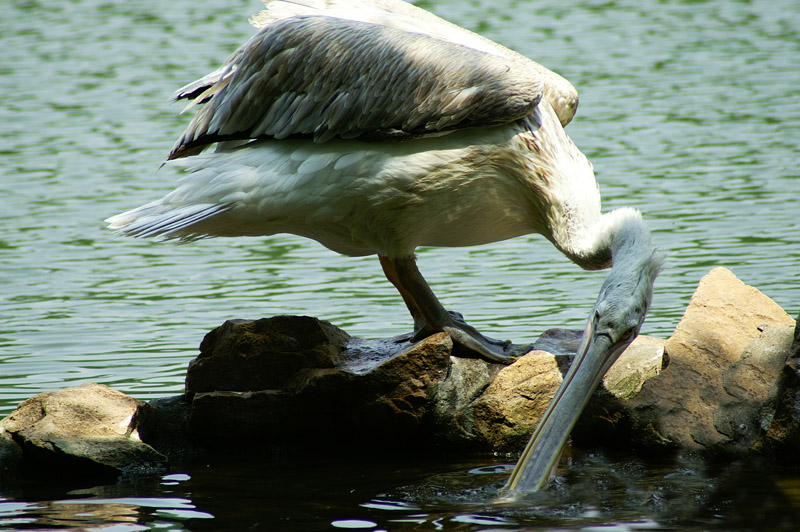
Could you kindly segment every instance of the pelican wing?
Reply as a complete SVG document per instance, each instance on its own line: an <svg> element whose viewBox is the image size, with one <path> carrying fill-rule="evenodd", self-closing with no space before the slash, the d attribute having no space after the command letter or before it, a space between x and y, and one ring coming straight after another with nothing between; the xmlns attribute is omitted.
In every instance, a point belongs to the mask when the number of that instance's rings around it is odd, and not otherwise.
<svg viewBox="0 0 800 532"><path fill-rule="evenodd" d="M464 127L501 125L524 117L532 112L542 96L543 84L539 73L524 63L430 36L363 21L316 15L302 15L282 18L267 25L230 57L223 68L178 92L204 103L171 152L170 159L193 154L212 142L270 137L280 139L292 136L311 135L319 143L334 137L372 139L411 138L429 133Z"/></svg>
<svg viewBox="0 0 800 532"><path fill-rule="evenodd" d="M299 15L322 15L374 23L415 33L420 33L496 55L524 64L528 68L534 69L541 77L544 84L544 96L555 110L561 124L565 126L572 120L577 109L579 99L577 91L571 83L561 76L542 65L481 35L460 27L425 10L401 0L263 0L266 8L250 18L251 24L257 28L261 28L282 18Z"/></svg>

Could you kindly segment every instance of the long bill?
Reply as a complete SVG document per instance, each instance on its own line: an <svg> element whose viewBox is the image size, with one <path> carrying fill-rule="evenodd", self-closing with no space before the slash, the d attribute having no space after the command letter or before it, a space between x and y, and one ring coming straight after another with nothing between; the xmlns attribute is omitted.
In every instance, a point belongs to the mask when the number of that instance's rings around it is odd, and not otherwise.
<svg viewBox="0 0 800 532"><path fill-rule="evenodd" d="M596 332L594 323L591 319L584 333L581 345L563 381L545 412L503 489L504 497L512 499L519 494L538 490L545 486L552 477L570 432L579 418L589 399L606 372L633 339L613 344L610 335Z"/></svg>

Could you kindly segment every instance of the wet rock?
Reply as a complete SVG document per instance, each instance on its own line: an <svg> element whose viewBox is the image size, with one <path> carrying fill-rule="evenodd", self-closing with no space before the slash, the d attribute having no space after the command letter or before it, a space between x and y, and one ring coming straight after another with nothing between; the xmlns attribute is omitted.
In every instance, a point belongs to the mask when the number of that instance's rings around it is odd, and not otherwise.
<svg viewBox="0 0 800 532"><path fill-rule="evenodd" d="M5 430L22 452L17 458L24 469L46 476L61 477L72 475L85 476L134 476L166 471L167 458L141 441L137 431L137 420L140 410L146 408L147 404L100 384L88 383L81 386L40 394L22 403L15 412L0 422L0 430Z"/></svg>
<svg viewBox="0 0 800 532"><path fill-rule="evenodd" d="M607 420L606 427L594 427L595 435L617 429L631 444L654 449L669 447L687 450L739 455L760 451L776 408L782 369L789 354L794 322L776 303L753 287L747 286L725 268L715 268L702 279L680 323L664 347L669 363L659 374L646 380L638 392L628 397L623 404L608 401L603 412L593 411L596 417Z"/></svg>

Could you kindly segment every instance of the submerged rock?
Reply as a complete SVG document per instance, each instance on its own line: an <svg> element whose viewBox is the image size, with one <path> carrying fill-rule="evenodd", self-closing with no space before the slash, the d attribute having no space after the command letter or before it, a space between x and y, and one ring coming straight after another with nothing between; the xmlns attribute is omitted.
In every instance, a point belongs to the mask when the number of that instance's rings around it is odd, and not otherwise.
<svg viewBox="0 0 800 532"><path fill-rule="evenodd" d="M5 432L17 447L18 451L6 443L1 446L13 455L15 465L22 469L47 477L58 478L97 476L132 476L164 472L167 468L167 458L140 440L137 430L137 418L141 410L147 408L147 404L100 384L89 383L79 386L40 394L22 403L15 412L0 422L0 432Z"/></svg>

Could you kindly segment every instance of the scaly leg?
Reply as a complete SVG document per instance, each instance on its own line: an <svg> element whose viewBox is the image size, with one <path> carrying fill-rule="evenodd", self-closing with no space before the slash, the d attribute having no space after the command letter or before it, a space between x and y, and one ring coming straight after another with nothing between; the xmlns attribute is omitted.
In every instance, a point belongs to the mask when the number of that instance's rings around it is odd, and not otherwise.
<svg viewBox="0 0 800 532"><path fill-rule="evenodd" d="M447 332L455 342L479 354L488 361L507 363L511 361L511 357L503 349L511 342L495 340L484 336L464 321L462 314L447 311L439 301L417 268L414 255L393 260L387 257L379 257L381 264L388 279L399 291L414 320L415 332L411 341L417 341L437 332Z"/></svg>

